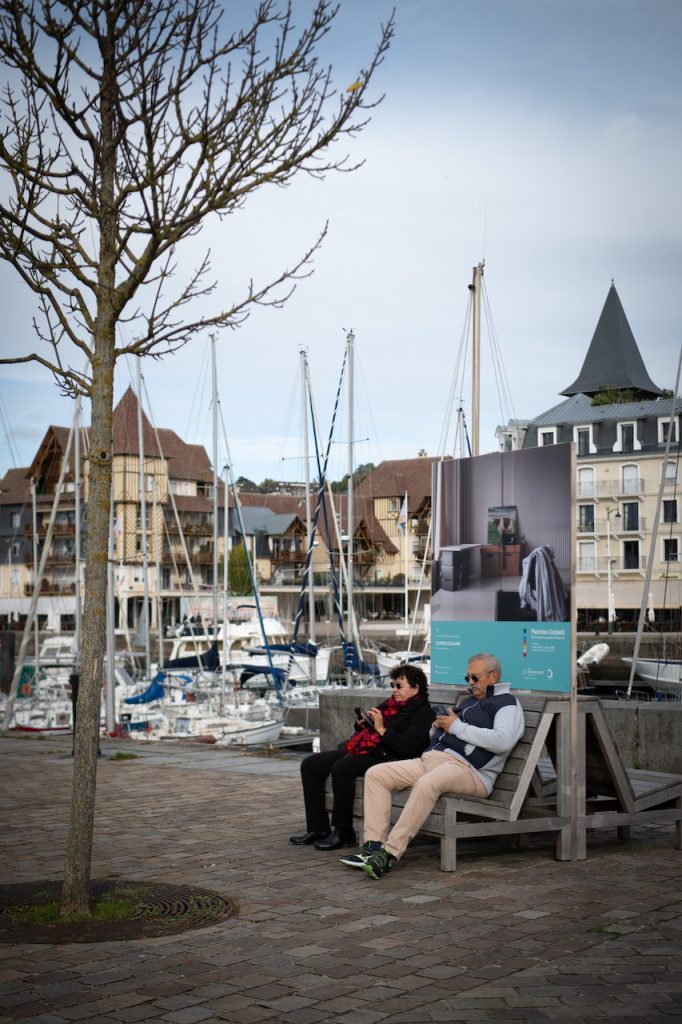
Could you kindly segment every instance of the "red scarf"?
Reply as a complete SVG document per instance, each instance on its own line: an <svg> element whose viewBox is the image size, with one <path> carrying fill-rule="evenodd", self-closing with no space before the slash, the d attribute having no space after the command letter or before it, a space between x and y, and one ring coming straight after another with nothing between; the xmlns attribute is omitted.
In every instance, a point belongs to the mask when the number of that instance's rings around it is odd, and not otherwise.
<svg viewBox="0 0 682 1024"><path fill-rule="evenodd" d="M376 749L382 740L382 736L373 728L365 726L348 739L345 744L345 753L362 755L370 753ZM392 694L389 699L378 706L385 725L387 720L397 714L399 710L409 708L422 694L418 694L405 702L399 703Z"/></svg>

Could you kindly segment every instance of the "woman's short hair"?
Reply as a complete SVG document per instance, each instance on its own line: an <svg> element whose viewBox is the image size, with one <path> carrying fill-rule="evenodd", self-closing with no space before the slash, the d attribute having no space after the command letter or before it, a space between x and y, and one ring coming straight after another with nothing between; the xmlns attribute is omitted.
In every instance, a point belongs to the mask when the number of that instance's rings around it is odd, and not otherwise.
<svg viewBox="0 0 682 1024"><path fill-rule="evenodd" d="M404 663L393 668L390 672L390 678L395 681L400 678L405 678L410 685L414 687L418 687L421 694L426 695L428 690L428 681L426 676L422 669L415 665L410 663Z"/></svg>

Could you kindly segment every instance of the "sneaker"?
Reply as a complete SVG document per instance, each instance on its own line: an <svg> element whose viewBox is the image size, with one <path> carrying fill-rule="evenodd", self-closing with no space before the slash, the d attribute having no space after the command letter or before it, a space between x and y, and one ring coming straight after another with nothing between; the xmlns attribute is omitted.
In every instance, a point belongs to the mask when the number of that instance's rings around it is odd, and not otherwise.
<svg viewBox="0 0 682 1024"><path fill-rule="evenodd" d="M368 841L361 846L355 853L344 856L340 858L341 863L351 867L363 867L366 861L374 854L383 848L381 843L377 841Z"/></svg>
<svg viewBox="0 0 682 1024"><path fill-rule="evenodd" d="M360 866L372 879L377 880L392 868L396 860L384 847L373 854Z"/></svg>

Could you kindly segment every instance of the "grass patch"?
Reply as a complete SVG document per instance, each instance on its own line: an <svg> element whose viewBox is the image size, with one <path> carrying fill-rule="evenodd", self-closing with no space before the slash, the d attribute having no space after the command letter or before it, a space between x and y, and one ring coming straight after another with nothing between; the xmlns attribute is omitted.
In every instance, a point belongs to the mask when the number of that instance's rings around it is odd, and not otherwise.
<svg viewBox="0 0 682 1024"><path fill-rule="evenodd" d="M62 916L60 912L60 902L55 900L27 905L18 905L11 908L8 913L13 922L44 924L63 922L74 923L89 921L99 921L103 922L124 920L129 918L133 910L133 905L130 901L122 899L107 899L91 902L90 914L73 913Z"/></svg>
<svg viewBox="0 0 682 1024"><path fill-rule="evenodd" d="M138 759L142 757L142 755L136 753L119 751L109 757L108 760L113 761L125 761L129 760Z"/></svg>

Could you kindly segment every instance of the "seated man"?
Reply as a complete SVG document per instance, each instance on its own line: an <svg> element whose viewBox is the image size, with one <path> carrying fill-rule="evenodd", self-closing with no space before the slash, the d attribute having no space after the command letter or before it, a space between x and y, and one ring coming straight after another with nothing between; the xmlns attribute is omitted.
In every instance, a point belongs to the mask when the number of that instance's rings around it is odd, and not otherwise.
<svg viewBox="0 0 682 1024"><path fill-rule="evenodd" d="M523 710L507 684L500 683L501 667L497 658L490 654L478 654L469 659L466 679L470 693L455 710L436 716L428 750L418 758L371 766L364 778L364 844L357 853L341 858L342 864L363 869L371 878L378 879L394 865L425 821L441 795L447 793L488 797L509 754L524 733ZM391 792L413 787L396 825L390 830Z"/></svg>

